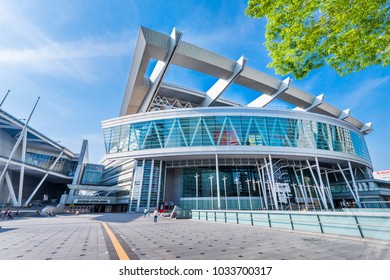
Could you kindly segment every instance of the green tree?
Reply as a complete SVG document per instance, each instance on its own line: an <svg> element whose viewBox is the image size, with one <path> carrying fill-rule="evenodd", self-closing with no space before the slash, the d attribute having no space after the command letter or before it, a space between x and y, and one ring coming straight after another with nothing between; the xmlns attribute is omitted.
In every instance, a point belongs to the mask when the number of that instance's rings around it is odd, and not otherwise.
<svg viewBox="0 0 390 280"><path fill-rule="evenodd" d="M283 75L291 73L298 79L305 77L310 71L321 67L327 64L334 68L341 76L361 70L369 66L380 64L384 66L388 65L390 60L390 0L249 0L246 14L254 18L261 18L266 17L267 21L266 30L266 40L265 44L273 61L267 66L274 68L277 73Z"/></svg>

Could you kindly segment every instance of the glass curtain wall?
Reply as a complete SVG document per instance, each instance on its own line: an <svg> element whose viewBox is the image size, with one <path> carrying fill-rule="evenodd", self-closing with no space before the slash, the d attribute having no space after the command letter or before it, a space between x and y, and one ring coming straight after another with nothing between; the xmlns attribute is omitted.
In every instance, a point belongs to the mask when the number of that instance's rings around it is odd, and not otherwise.
<svg viewBox="0 0 390 280"><path fill-rule="evenodd" d="M35 153L33 152L28 151L27 150L26 155L25 163L42 168L47 169L49 169L56 160L57 156L48 155ZM74 173L77 166L78 161L73 161L69 159L64 158L60 158L56 163L52 169L52 171L60 173L65 175L72 176L73 176Z"/></svg>
<svg viewBox="0 0 390 280"><path fill-rule="evenodd" d="M335 151L357 156L370 161L368 150L363 135L342 127L314 121L287 118L267 117L235 116L212 116L208 117L179 118L156 120L122 125L104 129L104 134L107 153L113 153L138 150L161 148L209 146L271 146L305 148Z"/></svg>
<svg viewBox="0 0 390 280"><path fill-rule="evenodd" d="M81 182L81 184L90 185L98 185L101 183L103 171L104 171L104 167L103 165L93 164L89 164L89 163L85 165L85 166Z"/></svg>
<svg viewBox="0 0 390 280"><path fill-rule="evenodd" d="M243 167L232 167L220 166L219 171L220 201L221 209L239 209L244 210L264 209L262 194L258 182L259 181L257 168L253 166ZM218 210L216 172L214 167L199 167L197 168L183 168L182 172L181 189L180 188L181 195L180 206L184 209L211 209Z"/></svg>

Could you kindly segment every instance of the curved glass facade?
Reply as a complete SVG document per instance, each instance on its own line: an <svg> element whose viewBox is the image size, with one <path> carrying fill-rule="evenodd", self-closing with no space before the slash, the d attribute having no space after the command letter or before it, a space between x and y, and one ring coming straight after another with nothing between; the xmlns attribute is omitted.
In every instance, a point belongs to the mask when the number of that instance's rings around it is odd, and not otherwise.
<svg viewBox="0 0 390 280"><path fill-rule="evenodd" d="M203 116L198 117L187 117L146 121L111 127L104 129L105 144L107 153L114 153L139 150L162 148L210 146L265 146L307 148L340 152L360 157L366 160L370 161L368 150L363 136L355 132L343 127L316 121L277 117L249 116Z"/></svg>

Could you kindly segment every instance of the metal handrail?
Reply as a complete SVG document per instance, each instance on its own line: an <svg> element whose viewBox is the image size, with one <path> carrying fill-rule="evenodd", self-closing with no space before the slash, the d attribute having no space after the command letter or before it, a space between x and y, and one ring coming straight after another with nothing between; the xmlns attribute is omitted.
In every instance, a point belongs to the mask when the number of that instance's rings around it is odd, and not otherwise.
<svg viewBox="0 0 390 280"><path fill-rule="evenodd" d="M240 225L240 221L245 222L250 222L251 225L255 225L258 222L268 223L268 227L273 227L272 224L277 223L288 224L293 231L297 225L308 225L319 226L321 233L329 233L322 227L331 226L335 226L339 228L345 227L349 229L354 228L359 231L360 236L364 238L364 231L368 228L373 229L371 228L377 229L380 231L390 232L390 226L388 225L367 223L361 223L358 221L358 217L382 217L390 220L390 215L363 215L360 213L356 215L352 213L345 213L334 215L328 215L332 213L303 213L307 216L317 217L317 222L303 221L298 221L294 220L294 217L299 217L301 213L298 212L294 213L289 212L287 213L276 212L277 214L288 215L287 219L273 218L269 216L276 213L271 211L262 212L262 214L266 214L268 218L254 218L253 214L260 212L246 211L239 211L229 210L225 211L217 210L192 210L199 212L199 220L201 212L205 213L206 219L212 211L213 221L217 221L224 220L225 223L233 221ZM347 222L349 223L327 222L329 221L324 222L319 218L322 216L347 217L355 219L355 223ZM240 218L238 213L250 214L250 217ZM223 219L217 219L217 213L223 213ZM235 214L234 217L228 217L227 213Z"/></svg>

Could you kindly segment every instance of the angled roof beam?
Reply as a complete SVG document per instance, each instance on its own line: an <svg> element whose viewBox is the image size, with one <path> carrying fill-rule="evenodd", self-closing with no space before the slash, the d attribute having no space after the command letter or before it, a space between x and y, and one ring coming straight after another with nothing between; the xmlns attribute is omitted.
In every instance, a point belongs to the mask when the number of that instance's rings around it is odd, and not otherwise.
<svg viewBox="0 0 390 280"><path fill-rule="evenodd" d="M290 77L288 77L284 80L283 80L279 86L279 89L271 95L263 94L259 97L247 105L249 107L264 107L269 104L269 103L275 99L289 88L291 81Z"/></svg>
<svg viewBox="0 0 390 280"><path fill-rule="evenodd" d="M313 100L312 104L305 108L301 108L297 107L292 110L294 110L310 112L313 109L319 106L323 102L324 98L324 94L320 94Z"/></svg>
<svg viewBox="0 0 390 280"><path fill-rule="evenodd" d="M170 43L168 52L166 56L163 61L158 61L150 77L151 86L146 94L144 99L140 107L138 112L147 112L149 109L155 97L169 66L174 55L180 40L182 36L182 32L177 31L175 27L170 36Z"/></svg>
<svg viewBox="0 0 390 280"><path fill-rule="evenodd" d="M219 79L206 93L205 99L200 103L200 107L208 107L213 105L221 94L228 88L230 84L234 82L234 81L242 71L244 69L247 59L242 56L237 60L232 74L228 79L224 80L225 79Z"/></svg>
<svg viewBox="0 0 390 280"><path fill-rule="evenodd" d="M19 130L22 128L9 125L1 124L0 124L0 128L3 129L8 129Z"/></svg>
<svg viewBox="0 0 390 280"><path fill-rule="evenodd" d="M371 132L372 132L373 128L372 127L372 122L367 122L369 123L364 124L362 128L360 130L363 134L367 134Z"/></svg>
<svg viewBox="0 0 390 280"><path fill-rule="evenodd" d="M348 117L350 116L350 111L352 110L348 109L346 109L342 111L338 118L341 120L343 120Z"/></svg>
<svg viewBox="0 0 390 280"><path fill-rule="evenodd" d="M2 106L7 97L10 92L10 90L8 90L1 103L0 104L0 108Z"/></svg>

